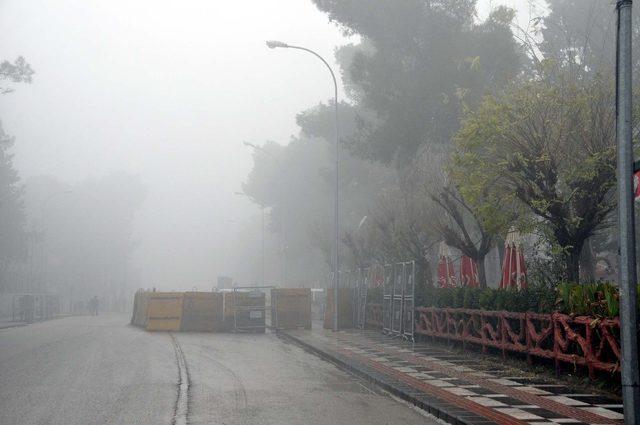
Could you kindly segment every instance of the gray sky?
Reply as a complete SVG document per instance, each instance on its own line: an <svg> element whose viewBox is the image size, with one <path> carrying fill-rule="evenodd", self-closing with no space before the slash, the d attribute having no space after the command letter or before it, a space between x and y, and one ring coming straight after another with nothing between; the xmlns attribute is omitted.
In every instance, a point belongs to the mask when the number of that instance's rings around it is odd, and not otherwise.
<svg viewBox="0 0 640 425"><path fill-rule="evenodd" d="M295 114L331 96L331 83L327 72L314 57L295 51L266 49L265 39L277 39L312 47L333 63L333 48L347 42L334 25L307 0L164 1L0 0L0 59L10 59L23 54L36 71L32 86L18 86L15 93L1 97L0 114L6 131L16 136L15 163L23 178L43 174L53 175L64 181L73 182L119 170L139 174L149 189L148 198L138 218L140 246L137 259L146 279L161 288L208 287L229 262L226 246L232 242L235 229L227 220L241 221L258 212L235 193L251 167L251 152L241 144L243 140L259 143L271 139L285 144L296 131ZM528 14L527 0L491 1L493 6L504 3L518 5L522 17ZM485 17L489 1L481 3L480 16Z"/></svg>

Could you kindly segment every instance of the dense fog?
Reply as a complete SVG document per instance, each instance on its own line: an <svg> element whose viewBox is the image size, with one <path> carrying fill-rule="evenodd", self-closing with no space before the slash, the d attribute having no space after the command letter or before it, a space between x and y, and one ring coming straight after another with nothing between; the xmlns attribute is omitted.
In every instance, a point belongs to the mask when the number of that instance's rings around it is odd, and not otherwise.
<svg viewBox="0 0 640 425"><path fill-rule="evenodd" d="M33 72L28 81L3 80L0 107L3 141L14 143L5 153L12 156L15 184L23 209L12 249L3 253L3 292L49 291L85 299L97 293L122 306L134 288L183 289L211 289L219 276L230 276L239 284L273 283L291 286L319 286L329 270L333 196L331 178L333 123L329 120L333 90L327 70L312 55L265 47L265 40L281 40L312 48L330 62L338 79L342 136L349 144L362 135L362 120L373 124L383 115L374 94L368 93L349 70L358 52L372 52L381 47L376 28L360 28L325 1L152 2L6 1L0 2L0 25L3 29L0 59L12 65L22 56ZM412 146L402 146L396 151L363 152L345 143L342 162L344 207L342 211L345 266L357 267L368 243L385 235L371 235L372 223L398 205L392 188L411 183L396 169L417 152ZM544 2L514 1L479 1L469 31L500 36L499 19L490 14L504 4L516 8L512 27L535 34L532 17L545 16ZM448 138L459 121L437 126L440 134L418 134L417 138ZM514 73L522 50L508 33L503 46L513 50ZM499 63L507 71L471 85L493 84L510 73L510 64ZM487 256L488 273L497 273L500 264L496 252ZM428 162L442 154L437 144L425 157ZM424 234L420 243L433 247L432 235ZM405 251L389 253L389 258L408 256ZM405 131L423 131L402 124ZM447 70L433 68L434 76ZM403 120L416 119L405 112Z"/></svg>
<svg viewBox="0 0 640 425"><path fill-rule="evenodd" d="M259 208L236 194L252 165L252 151L241 142L275 140L285 145L296 130L295 113L328 98L330 86L324 71L310 58L269 51L264 43L267 38L283 38L313 46L331 59L334 47L347 41L311 3L292 0L275 5L262 2L151 2L37 2L3 1L0 5L0 21L3 27L2 60L23 55L35 71L32 84L15 84L14 92L1 97L0 108L4 131L15 138L14 163L24 185L28 228L38 232L42 224L48 233L44 248L55 252L64 241L57 234L70 232L79 239L71 250L85 251L85 238L111 252L98 233L111 233L99 220L126 220L121 231L132 229L123 258L107 280L121 279L124 272L129 285L170 289L209 288L218 274L237 275L250 280L256 275L242 270L253 268ZM49 195L66 189L73 192L47 201L43 213L42 204ZM81 219L90 220L96 235L88 236ZM127 211L117 212L113 200L120 200ZM50 278L67 282L67 274ZM64 266L48 255L55 268ZM67 224L58 223L66 214Z"/></svg>

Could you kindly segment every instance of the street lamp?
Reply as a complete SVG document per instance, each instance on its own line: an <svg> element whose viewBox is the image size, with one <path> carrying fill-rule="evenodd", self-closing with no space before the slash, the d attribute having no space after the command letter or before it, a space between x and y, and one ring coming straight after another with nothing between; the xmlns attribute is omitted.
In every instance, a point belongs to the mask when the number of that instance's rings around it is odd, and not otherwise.
<svg viewBox="0 0 640 425"><path fill-rule="evenodd" d="M265 211L264 213L265 208L263 204L259 204L261 211L261 285L264 286L266 285L265 278ZM248 197L251 201L251 198L245 193L236 191L235 194L241 196Z"/></svg>
<svg viewBox="0 0 640 425"><path fill-rule="evenodd" d="M339 219L339 158L340 151L339 146L338 100L338 87L335 75L330 65L322 56L310 49L303 47L290 45L284 42L271 40L265 43L270 49L281 48L290 48L305 51L312 54L322 61L329 71L331 75L334 85L334 107L335 129L335 200L334 221L335 231L333 268L334 280L334 305L333 330L338 331L338 299L339 277L339 236L340 232Z"/></svg>

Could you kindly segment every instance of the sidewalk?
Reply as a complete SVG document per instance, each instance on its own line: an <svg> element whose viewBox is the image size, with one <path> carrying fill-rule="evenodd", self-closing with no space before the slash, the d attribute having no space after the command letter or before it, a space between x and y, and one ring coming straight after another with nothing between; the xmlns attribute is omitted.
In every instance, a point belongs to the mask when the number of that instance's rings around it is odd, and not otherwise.
<svg viewBox="0 0 640 425"><path fill-rule="evenodd" d="M5 329L15 327L24 326L28 324L27 322L14 321L8 320L0 320L0 329Z"/></svg>
<svg viewBox="0 0 640 425"><path fill-rule="evenodd" d="M593 394L575 394L566 386L545 380L524 372L515 377L513 368L489 366L480 359L459 355L425 343L415 344L386 336L376 331L342 331L335 333L322 329L310 331L296 330L279 333L283 338L290 339L322 357L371 381L395 395L413 403L428 412L450 423L459 424L538 424L561 423L584 424L611 424L622 423L622 401Z"/></svg>
<svg viewBox="0 0 640 425"><path fill-rule="evenodd" d="M24 326L45 321L58 319L73 316L70 314L58 314L52 317L44 319L38 319L30 322L24 321L12 321L11 319L7 318L0 319L0 330L3 329L18 327Z"/></svg>

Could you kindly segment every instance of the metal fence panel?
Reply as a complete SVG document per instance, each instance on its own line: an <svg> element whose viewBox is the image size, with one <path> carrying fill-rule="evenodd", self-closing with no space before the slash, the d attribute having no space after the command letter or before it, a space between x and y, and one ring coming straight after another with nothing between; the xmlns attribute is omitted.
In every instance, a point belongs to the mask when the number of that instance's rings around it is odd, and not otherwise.
<svg viewBox="0 0 640 425"><path fill-rule="evenodd" d="M392 300L393 296L394 274L393 265L385 265L384 268L383 297L383 332L391 332L392 324L392 307L393 309Z"/></svg>
<svg viewBox="0 0 640 425"><path fill-rule="evenodd" d="M391 332L395 334L400 334L402 331L402 306L403 302L401 297L393 298L392 307L392 321Z"/></svg>
<svg viewBox="0 0 640 425"><path fill-rule="evenodd" d="M364 329L366 322L366 307L368 292L370 281L369 277L370 273L370 268L363 269L365 270L360 269L358 284L359 284L359 288L357 302L357 315L356 326L360 329Z"/></svg>
<svg viewBox="0 0 640 425"><path fill-rule="evenodd" d="M403 295L406 297L414 297L415 285L415 261L405 263L404 270L404 288Z"/></svg>
<svg viewBox="0 0 640 425"><path fill-rule="evenodd" d="M404 279L404 263L396 263L394 266L394 273L395 275L393 289L393 295L395 299L397 297L402 298L403 293Z"/></svg>
<svg viewBox="0 0 640 425"><path fill-rule="evenodd" d="M405 263L404 269L404 281L403 304L403 329L402 331L404 336L412 340L414 339L414 329L415 287L415 278L416 272L415 267L415 261Z"/></svg>
<svg viewBox="0 0 640 425"><path fill-rule="evenodd" d="M391 318L392 316L391 328L391 332L395 334L402 334L403 308L403 300L404 278L404 263L397 263L393 265L394 278L393 281L393 302L391 303L392 309Z"/></svg>
<svg viewBox="0 0 640 425"><path fill-rule="evenodd" d="M393 266L389 265L385 265L384 268L383 296L393 296L393 276L394 278L393 270Z"/></svg>

